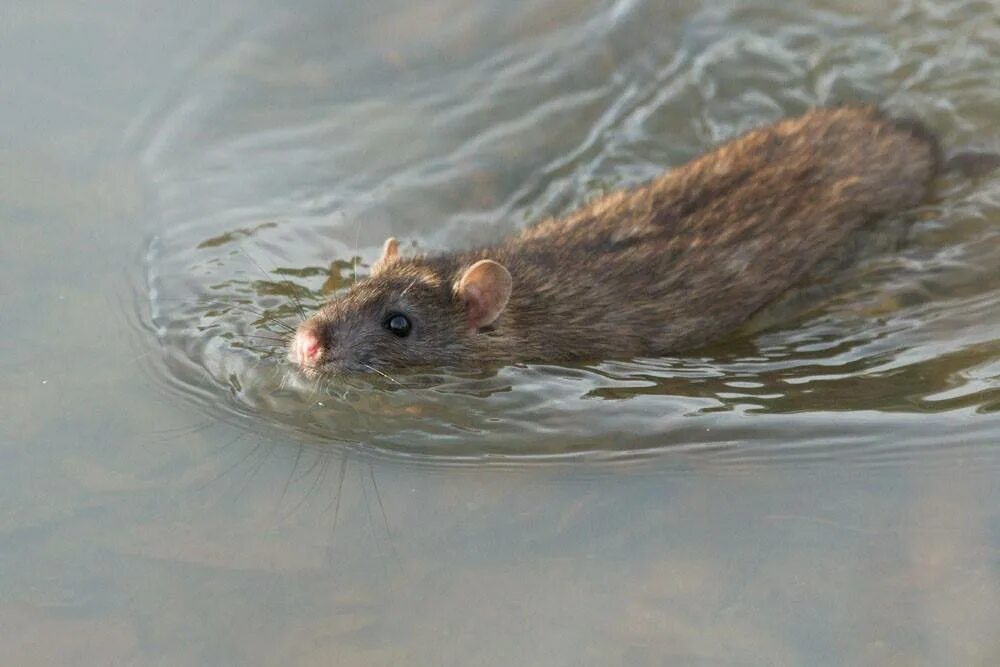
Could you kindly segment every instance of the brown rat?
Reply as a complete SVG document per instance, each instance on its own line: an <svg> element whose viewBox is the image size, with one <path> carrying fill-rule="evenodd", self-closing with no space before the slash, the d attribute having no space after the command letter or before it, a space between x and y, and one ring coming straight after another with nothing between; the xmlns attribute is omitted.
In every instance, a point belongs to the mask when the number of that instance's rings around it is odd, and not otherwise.
<svg viewBox="0 0 1000 667"><path fill-rule="evenodd" d="M544 220L493 246L403 259L393 238L388 240L368 279L362 280L299 325L289 356L308 375L344 372L389 371L412 366L476 366L523 361L559 362L671 354L715 342L804 278L811 268L867 223L924 201L942 160L935 138L918 123L891 119L872 106L820 109L750 132L638 188L600 196L564 218Z"/></svg>

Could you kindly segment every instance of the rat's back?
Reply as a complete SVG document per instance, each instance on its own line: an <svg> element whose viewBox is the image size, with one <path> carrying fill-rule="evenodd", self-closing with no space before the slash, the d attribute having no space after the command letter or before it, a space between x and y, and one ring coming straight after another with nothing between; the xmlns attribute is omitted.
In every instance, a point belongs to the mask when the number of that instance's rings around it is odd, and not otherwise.
<svg viewBox="0 0 1000 667"><path fill-rule="evenodd" d="M507 264L522 289L515 289L507 319L510 331L529 330L544 337L550 325L586 332L587 343L579 343L572 356L662 354L707 343L728 332L800 280L851 233L874 220L921 203L939 166L939 151L933 136L917 123L893 120L871 106L816 110L743 135L637 189L604 195L567 217L542 222L490 252Z"/></svg>

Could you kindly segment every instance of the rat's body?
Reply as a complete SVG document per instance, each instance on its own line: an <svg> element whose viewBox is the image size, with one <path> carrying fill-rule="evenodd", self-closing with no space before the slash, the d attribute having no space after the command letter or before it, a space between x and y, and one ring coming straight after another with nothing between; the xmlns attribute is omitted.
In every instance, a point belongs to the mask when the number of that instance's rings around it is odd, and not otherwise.
<svg viewBox="0 0 1000 667"><path fill-rule="evenodd" d="M799 281L856 230L878 218L910 208L925 199L940 162L936 141L917 124L893 121L870 107L818 110L746 134L638 188L602 196L562 219L547 219L494 246L432 256L400 258L391 239L371 276L328 304L300 326L290 355L306 372L385 370L428 365L474 366L521 361L572 361L670 354L708 344L730 332Z"/></svg>

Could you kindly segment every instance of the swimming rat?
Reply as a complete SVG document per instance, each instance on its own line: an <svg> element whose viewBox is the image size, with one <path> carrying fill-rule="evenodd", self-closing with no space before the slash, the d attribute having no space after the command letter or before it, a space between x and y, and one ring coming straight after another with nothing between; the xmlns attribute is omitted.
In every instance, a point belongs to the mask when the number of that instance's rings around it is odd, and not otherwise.
<svg viewBox="0 0 1000 667"><path fill-rule="evenodd" d="M560 362L673 354L715 342L801 281L815 265L866 224L922 203L942 162L935 137L919 123L894 119L870 105L818 109L747 133L635 189L602 195L565 217L544 220L495 245L434 255L402 258L395 239L388 239L370 274L298 326L288 357L308 376L349 372L382 372L417 366L483 366L523 361Z"/></svg>

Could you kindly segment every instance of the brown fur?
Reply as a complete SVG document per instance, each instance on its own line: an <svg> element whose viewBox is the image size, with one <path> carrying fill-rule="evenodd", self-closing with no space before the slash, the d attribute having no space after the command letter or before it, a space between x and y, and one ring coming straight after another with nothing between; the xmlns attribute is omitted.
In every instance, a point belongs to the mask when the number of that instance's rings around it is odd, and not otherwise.
<svg viewBox="0 0 1000 667"><path fill-rule="evenodd" d="M564 218L545 220L496 245L472 250L411 258L385 257L376 273L329 303L302 325L322 336L323 352L310 369L323 372L381 370L430 365L474 366L522 361L568 361L670 354L715 342L802 279L814 265L865 223L916 205L926 197L940 160L935 139L918 124L892 120L870 106L816 110L748 133L634 190L614 192L591 202ZM482 331L467 328L466 303L455 291L465 271L478 260L489 258L509 269L513 286L508 303L493 324ZM407 314L414 325L410 337L396 338L383 327L384 318L393 311Z"/></svg>

